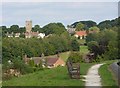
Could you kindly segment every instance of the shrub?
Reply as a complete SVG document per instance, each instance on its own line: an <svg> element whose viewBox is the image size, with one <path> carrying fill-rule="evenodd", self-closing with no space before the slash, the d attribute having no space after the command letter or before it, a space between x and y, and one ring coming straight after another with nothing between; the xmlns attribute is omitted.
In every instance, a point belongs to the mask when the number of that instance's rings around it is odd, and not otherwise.
<svg viewBox="0 0 120 88"><path fill-rule="evenodd" d="M78 41L75 39L74 38L71 42L71 50L74 51L79 51L79 47L80 49Z"/></svg>
<svg viewBox="0 0 120 88"><path fill-rule="evenodd" d="M83 56L78 52L72 52L68 58L68 59L72 61L73 63L84 62L83 57L82 59Z"/></svg>

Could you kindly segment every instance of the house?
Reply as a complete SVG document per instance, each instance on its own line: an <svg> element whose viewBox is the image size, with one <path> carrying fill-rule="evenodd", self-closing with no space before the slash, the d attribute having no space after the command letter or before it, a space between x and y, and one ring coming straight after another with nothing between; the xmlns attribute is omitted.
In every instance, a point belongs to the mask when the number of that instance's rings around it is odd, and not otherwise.
<svg viewBox="0 0 120 88"><path fill-rule="evenodd" d="M33 60L35 65L39 65L40 63L41 62L42 62L42 66L45 67L45 63L46 63L44 58L42 57L34 57L28 58L26 54L25 57L24 56L23 61L26 63L24 64L29 64L29 61L32 60Z"/></svg>
<svg viewBox="0 0 120 88"><path fill-rule="evenodd" d="M45 33L39 33L37 38L44 38L45 37Z"/></svg>
<svg viewBox="0 0 120 88"><path fill-rule="evenodd" d="M67 29L68 33L72 34L73 33L75 32L76 28L68 27Z"/></svg>
<svg viewBox="0 0 120 88"><path fill-rule="evenodd" d="M9 37L13 37L13 31L11 34L7 32L6 36Z"/></svg>
<svg viewBox="0 0 120 88"><path fill-rule="evenodd" d="M41 61L42 64L42 67L45 67L46 61L45 63L46 60L42 57L33 57L30 59L34 61L34 64L39 65Z"/></svg>
<svg viewBox="0 0 120 88"><path fill-rule="evenodd" d="M74 36L77 38L81 37L79 38L82 39L86 38L87 34L86 31L76 31Z"/></svg>
<svg viewBox="0 0 120 88"><path fill-rule="evenodd" d="M25 54L25 57L23 59L26 65L27 64L28 64L30 60L33 60L35 65L39 65L40 62L42 62L42 66L44 67L47 66L47 68L52 68L60 66L65 66L65 62L59 57L58 56L50 57L42 58L44 57L34 57L28 58Z"/></svg>
<svg viewBox="0 0 120 88"><path fill-rule="evenodd" d="M19 37L20 35L20 33L15 33L15 37Z"/></svg>
<svg viewBox="0 0 120 88"><path fill-rule="evenodd" d="M47 66L48 68L52 68L60 66L65 66L65 62L59 57L55 57L51 58L48 58L47 61Z"/></svg>

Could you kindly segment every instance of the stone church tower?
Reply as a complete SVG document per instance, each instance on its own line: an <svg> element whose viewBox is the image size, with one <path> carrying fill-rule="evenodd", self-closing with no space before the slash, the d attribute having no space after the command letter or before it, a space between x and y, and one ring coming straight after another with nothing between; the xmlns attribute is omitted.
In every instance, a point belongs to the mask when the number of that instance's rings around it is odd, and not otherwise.
<svg viewBox="0 0 120 88"><path fill-rule="evenodd" d="M26 21L26 32L30 33L32 29L32 21Z"/></svg>

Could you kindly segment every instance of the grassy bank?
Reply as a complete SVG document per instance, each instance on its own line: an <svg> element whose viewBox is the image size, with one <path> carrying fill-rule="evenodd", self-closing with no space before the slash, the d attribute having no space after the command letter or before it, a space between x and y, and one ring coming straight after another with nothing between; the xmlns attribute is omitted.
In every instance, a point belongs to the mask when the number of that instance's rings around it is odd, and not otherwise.
<svg viewBox="0 0 120 88"><path fill-rule="evenodd" d="M99 73L101 77L101 81L103 86L117 86L117 82L116 82L114 77L109 67L111 63L112 65L112 63L116 61L111 61L113 60L109 61L105 61L106 64L102 65L99 70Z"/></svg>
<svg viewBox="0 0 120 88"><path fill-rule="evenodd" d="M22 77L16 78L12 78L12 79L7 81L3 81L3 86L84 86L84 82L80 79L78 80L74 79L70 79L68 74L67 69L66 67L57 67L57 68L42 70L44 71L40 71L33 73L21 76ZM87 74L88 69L94 64L92 63L87 63L89 64L83 63L81 63L80 66L81 67L80 70L80 75L83 75ZM80 77L83 78L82 76Z"/></svg>

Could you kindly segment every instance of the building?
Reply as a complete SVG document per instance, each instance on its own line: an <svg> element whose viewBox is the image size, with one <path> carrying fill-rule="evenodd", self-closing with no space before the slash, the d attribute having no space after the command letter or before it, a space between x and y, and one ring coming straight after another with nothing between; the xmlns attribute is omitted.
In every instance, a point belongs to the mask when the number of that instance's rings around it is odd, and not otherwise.
<svg viewBox="0 0 120 88"><path fill-rule="evenodd" d="M65 62L59 57L51 57L53 58L48 58L47 61L47 66L48 68L52 68L60 66L65 66Z"/></svg>
<svg viewBox="0 0 120 88"><path fill-rule="evenodd" d="M44 38L45 37L45 33L39 33L38 31L36 32L32 32L32 21L26 21L26 27L25 25L26 30L25 34L25 38L37 37L38 38Z"/></svg>
<svg viewBox="0 0 120 88"><path fill-rule="evenodd" d="M15 37L20 37L20 33L15 33Z"/></svg>
<svg viewBox="0 0 120 88"><path fill-rule="evenodd" d="M14 32L10 33L7 32L6 36L10 38L11 37L13 37L13 33Z"/></svg>
<svg viewBox="0 0 120 88"><path fill-rule="evenodd" d="M87 35L86 31L76 31L74 36L77 38L81 37L79 38L81 39L85 39Z"/></svg>
<svg viewBox="0 0 120 88"><path fill-rule="evenodd" d="M76 28L68 27L67 30L69 34L71 34L75 32Z"/></svg>
<svg viewBox="0 0 120 88"><path fill-rule="evenodd" d="M31 33L32 27L32 21L26 21L26 26L25 24L26 31L27 33Z"/></svg>
<svg viewBox="0 0 120 88"><path fill-rule="evenodd" d="M37 37L38 38L44 38L45 37L45 33L39 33Z"/></svg>
<svg viewBox="0 0 120 88"><path fill-rule="evenodd" d="M29 64L29 61L32 60L33 60L35 65L40 65L38 64L42 63L42 67L52 68L60 66L65 66L65 62L59 57L58 56L52 57L45 57L47 58L41 57L34 57L28 58L25 54L25 57L23 59L25 63L25 64Z"/></svg>

